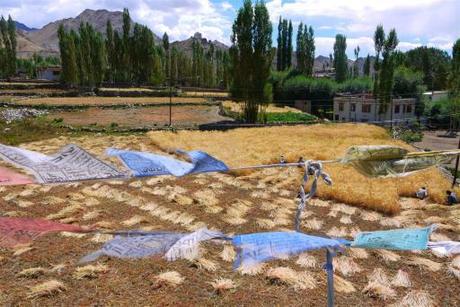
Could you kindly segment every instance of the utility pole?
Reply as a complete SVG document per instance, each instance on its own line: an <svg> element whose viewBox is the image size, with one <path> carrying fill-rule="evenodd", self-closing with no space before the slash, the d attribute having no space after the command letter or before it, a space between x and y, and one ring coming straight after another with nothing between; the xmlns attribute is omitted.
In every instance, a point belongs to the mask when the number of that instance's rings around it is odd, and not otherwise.
<svg viewBox="0 0 460 307"><path fill-rule="evenodd" d="M169 68L169 127L173 126L172 125L172 82L171 63L171 50L172 49L168 48Z"/></svg>

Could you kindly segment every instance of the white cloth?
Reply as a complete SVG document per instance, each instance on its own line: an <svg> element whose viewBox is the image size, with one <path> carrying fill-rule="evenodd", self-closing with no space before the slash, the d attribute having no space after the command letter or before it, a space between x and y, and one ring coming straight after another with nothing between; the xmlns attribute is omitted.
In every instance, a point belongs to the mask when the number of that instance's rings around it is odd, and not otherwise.
<svg viewBox="0 0 460 307"><path fill-rule="evenodd" d="M434 252L435 252L440 255L446 256L450 256L456 254L460 254L460 242L454 241L440 241L438 242L429 242L428 244L428 248Z"/></svg>
<svg viewBox="0 0 460 307"><path fill-rule="evenodd" d="M174 261L178 259L192 259L198 256L198 247L200 242L216 238L223 238L225 237L221 232L211 231L204 227L179 239L166 253L164 257L169 261Z"/></svg>

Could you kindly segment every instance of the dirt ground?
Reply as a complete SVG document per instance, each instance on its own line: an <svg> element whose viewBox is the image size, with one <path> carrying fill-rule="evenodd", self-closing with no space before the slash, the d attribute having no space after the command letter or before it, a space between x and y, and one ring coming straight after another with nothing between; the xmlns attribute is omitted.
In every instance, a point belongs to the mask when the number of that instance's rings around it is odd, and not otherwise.
<svg viewBox="0 0 460 307"><path fill-rule="evenodd" d="M322 268L325 258L325 251L308 252L315 262L307 268L298 257L268 262L257 274L246 274L232 270L232 260L222 256L225 246L218 243L203 243L200 259L169 262L159 257L139 260L118 259L103 257L96 262L105 269L82 278L77 275L78 259L99 248L112 237L93 234L62 234L48 234L33 242L31 249L19 251L0 249L0 305L119 305L234 306L317 306L326 304L326 274ZM192 231L205 225L210 229L217 229L229 234L293 229L297 189L302 176L298 169L285 170L267 170L240 177L221 174L209 174L179 178L165 177L134 179L127 181L100 181L51 186L32 185L0 188L0 215L51 218L58 221L83 225L97 225L101 228L118 230L125 229L163 230L184 232ZM401 306L418 306L404 304L406 295L419 298L423 293L428 299L428 306L460 306L460 280L447 271L452 267L452 258L440 258L429 252L393 252L389 255L379 250L361 250L359 254L350 249L335 258L340 262L352 264L353 270L347 270L345 265L337 265L335 274L352 285L350 292L344 293L336 282L336 306L383 306L395 303ZM350 239L358 231L420 226L436 223L441 225L430 240L460 240L460 207L447 207L411 199L401 199L402 211L399 215L390 217L346 205L315 199L303 214L302 231L312 234L342 236ZM72 142L107 160L102 154L104 147L111 146L141 150L159 151L146 136L104 136L97 138L63 138L26 144L25 148L51 153L64 144ZM376 269L381 269L390 281L400 269L408 274L411 284L407 287L388 285L394 292L385 299L379 295L369 295L363 291ZM300 290L288 282L266 277L269 268L287 267L301 274L305 273L313 279L313 288ZM60 292L32 299L28 297L32 287L50 280L59 280L65 288ZM185 280L177 285L157 282L158 273L177 271ZM210 284L218 278L231 279L236 287L229 290L218 291ZM43 269L38 274L23 276L23 270L38 267ZM179 221L178 216L189 216L187 223ZM185 204L184 197L190 198L191 202Z"/></svg>
<svg viewBox="0 0 460 307"><path fill-rule="evenodd" d="M64 124L74 126L86 126L96 124L99 126L107 126L115 122L119 127L134 128L150 128L167 125L169 122L169 107L165 106L157 106L155 107L137 107L118 109L111 109L89 108L82 110L66 111L52 112L46 117L52 119L62 118ZM172 106L172 121L174 126L181 127L187 127L233 119L219 115L219 107L215 106L198 106Z"/></svg>

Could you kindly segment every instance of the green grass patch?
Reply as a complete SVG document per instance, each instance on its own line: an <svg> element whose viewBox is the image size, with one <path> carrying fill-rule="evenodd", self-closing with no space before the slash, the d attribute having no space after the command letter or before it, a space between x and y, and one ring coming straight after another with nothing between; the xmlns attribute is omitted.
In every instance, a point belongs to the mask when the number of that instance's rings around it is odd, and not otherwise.
<svg viewBox="0 0 460 307"><path fill-rule="evenodd" d="M12 122L8 124L0 120L0 143L10 145L17 145L26 142L36 141L56 137L65 133L66 133L67 129L61 128L58 123L39 117L40 118L31 118Z"/></svg>
<svg viewBox="0 0 460 307"><path fill-rule="evenodd" d="M289 122L309 122L317 120L317 117L313 115L306 113L285 112L287 113L267 113L265 114L265 118L267 123L284 122L288 123Z"/></svg>

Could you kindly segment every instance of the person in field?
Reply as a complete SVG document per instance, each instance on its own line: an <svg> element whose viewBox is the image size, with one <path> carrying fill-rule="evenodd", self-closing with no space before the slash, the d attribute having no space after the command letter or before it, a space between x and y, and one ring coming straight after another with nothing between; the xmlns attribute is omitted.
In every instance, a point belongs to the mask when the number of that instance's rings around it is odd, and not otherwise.
<svg viewBox="0 0 460 307"><path fill-rule="evenodd" d="M422 200L428 197L428 192L426 188L427 187L421 187L416 193L416 197Z"/></svg>
<svg viewBox="0 0 460 307"><path fill-rule="evenodd" d="M278 163L283 164L287 163L286 162L286 160L284 156L285 155L281 155L280 158L280 162Z"/></svg>
<svg viewBox="0 0 460 307"><path fill-rule="evenodd" d="M448 205L452 205L457 204L458 201L457 198L456 194L452 191L448 190L446 191L447 197L447 201Z"/></svg>

